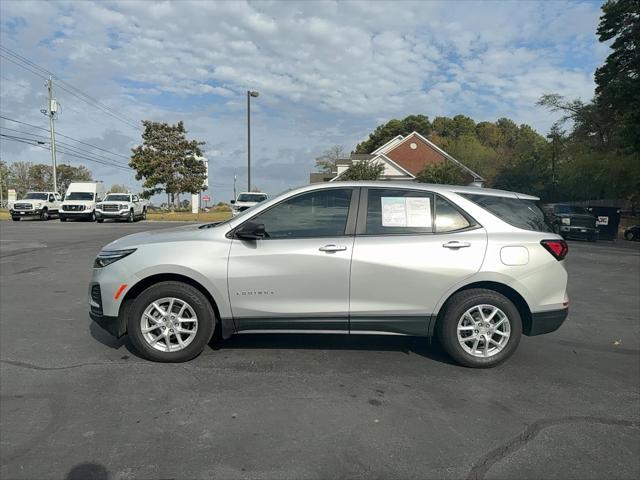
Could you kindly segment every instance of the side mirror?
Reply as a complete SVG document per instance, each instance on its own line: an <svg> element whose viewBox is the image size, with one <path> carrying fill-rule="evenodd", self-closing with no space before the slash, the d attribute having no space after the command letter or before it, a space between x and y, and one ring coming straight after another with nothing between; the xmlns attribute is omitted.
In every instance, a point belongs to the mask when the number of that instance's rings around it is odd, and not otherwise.
<svg viewBox="0 0 640 480"><path fill-rule="evenodd" d="M266 234L264 224L260 224L252 222L246 222L235 232L235 236L240 239L249 240L256 240L265 238Z"/></svg>
<svg viewBox="0 0 640 480"><path fill-rule="evenodd" d="M234 199L230 200L230 204L235 204L236 202L236 200L232 200Z"/></svg>

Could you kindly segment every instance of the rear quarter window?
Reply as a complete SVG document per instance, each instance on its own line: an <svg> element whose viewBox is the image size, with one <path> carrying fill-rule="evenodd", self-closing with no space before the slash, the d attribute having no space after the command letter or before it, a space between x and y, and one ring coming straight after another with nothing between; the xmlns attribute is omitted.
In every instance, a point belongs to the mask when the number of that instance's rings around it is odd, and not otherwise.
<svg viewBox="0 0 640 480"><path fill-rule="evenodd" d="M548 224L542 211L534 201L520 199L486 195L470 194L459 194L462 196L475 203L507 223L518 228L532 231L543 232L551 232L553 231Z"/></svg>

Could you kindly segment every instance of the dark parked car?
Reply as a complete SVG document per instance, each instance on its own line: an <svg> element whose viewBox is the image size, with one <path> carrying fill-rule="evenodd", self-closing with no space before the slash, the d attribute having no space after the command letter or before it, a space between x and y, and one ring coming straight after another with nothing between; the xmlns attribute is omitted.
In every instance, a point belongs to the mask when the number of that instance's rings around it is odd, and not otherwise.
<svg viewBox="0 0 640 480"><path fill-rule="evenodd" d="M640 225L635 225L628 228L624 231L624 237L626 240L635 241L640 241Z"/></svg>
<svg viewBox="0 0 640 480"><path fill-rule="evenodd" d="M554 232L558 233L564 238L585 239L589 241L596 241L598 237L598 230L596 224L596 217L583 207L564 204L548 204L544 208Z"/></svg>

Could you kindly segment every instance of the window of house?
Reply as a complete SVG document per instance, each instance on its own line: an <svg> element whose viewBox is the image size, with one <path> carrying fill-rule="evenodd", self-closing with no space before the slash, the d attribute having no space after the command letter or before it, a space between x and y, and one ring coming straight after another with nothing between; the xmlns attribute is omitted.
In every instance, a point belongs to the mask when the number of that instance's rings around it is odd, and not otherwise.
<svg viewBox="0 0 640 480"><path fill-rule="evenodd" d="M368 196L366 226L366 234L378 235L385 234L415 234L432 233L432 216L433 194L427 192L402 189L368 189Z"/></svg>
<svg viewBox="0 0 640 480"><path fill-rule="evenodd" d="M296 196L278 204L253 218L252 222L264 224L269 239L304 238L343 236L345 232L352 192L350 188L343 189L325 189Z"/></svg>

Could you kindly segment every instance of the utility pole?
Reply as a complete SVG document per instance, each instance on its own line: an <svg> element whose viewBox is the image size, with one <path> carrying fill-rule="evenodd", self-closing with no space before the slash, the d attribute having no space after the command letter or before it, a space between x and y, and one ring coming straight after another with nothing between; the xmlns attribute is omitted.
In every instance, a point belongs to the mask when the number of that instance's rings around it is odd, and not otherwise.
<svg viewBox="0 0 640 480"><path fill-rule="evenodd" d="M251 143L250 114L250 103L251 97L258 97L259 93L256 91L247 90L247 159L248 163L247 180L247 191L251 192Z"/></svg>
<svg viewBox="0 0 640 480"><path fill-rule="evenodd" d="M237 176L238 175L234 174L233 187L233 199L235 200L237 198L236 187Z"/></svg>
<svg viewBox="0 0 640 480"><path fill-rule="evenodd" d="M55 116L58 110L58 106L57 101L53 97L53 83L51 75L45 85L48 90L48 99L47 108L40 111L49 117L50 135L51 148L50 146L53 172L53 188L54 192L57 192L57 178L56 157L55 128L54 124Z"/></svg>

